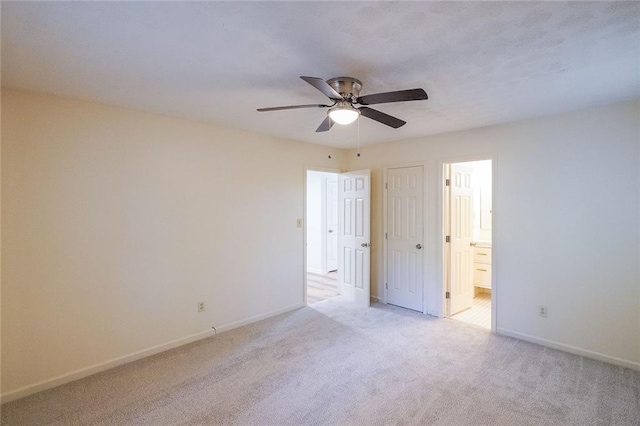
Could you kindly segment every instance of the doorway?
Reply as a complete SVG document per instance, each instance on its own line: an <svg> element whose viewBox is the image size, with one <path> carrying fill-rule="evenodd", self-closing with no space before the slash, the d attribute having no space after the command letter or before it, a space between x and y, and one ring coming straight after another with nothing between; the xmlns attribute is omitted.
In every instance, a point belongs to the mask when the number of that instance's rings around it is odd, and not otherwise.
<svg viewBox="0 0 640 426"><path fill-rule="evenodd" d="M444 163L444 189L443 212L445 237L443 250L445 268L444 279L446 316L452 319L482 327L490 330L492 326L492 316L495 309L492 284L492 273L493 263L492 258L493 170L492 159L466 162Z"/></svg>
<svg viewBox="0 0 640 426"><path fill-rule="evenodd" d="M310 305L339 295L338 276L338 187L339 173L307 170L306 183L306 283L306 304Z"/></svg>
<svg viewBox="0 0 640 426"><path fill-rule="evenodd" d="M303 301L307 304L318 303L338 295L362 307L370 307L371 299L370 285L371 235L370 225L371 187L371 173L369 169L340 173L329 171L307 169L305 175L304 194L304 280ZM302 220L298 220L298 227L302 225ZM320 287L320 293L315 291Z"/></svg>

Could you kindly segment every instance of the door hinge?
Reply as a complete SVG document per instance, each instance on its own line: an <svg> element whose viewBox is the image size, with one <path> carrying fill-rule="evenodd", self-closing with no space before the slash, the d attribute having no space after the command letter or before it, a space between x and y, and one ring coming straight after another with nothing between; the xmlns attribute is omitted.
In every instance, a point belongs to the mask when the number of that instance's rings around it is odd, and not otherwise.
<svg viewBox="0 0 640 426"><path fill-rule="evenodd" d="M389 233L385 232L385 239L388 239L388 234Z"/></svg>
<svg viewBox="0 0 640 426"><path fill-rule="evenodd" d="M450 186L450 179L446 179L445 181L445 185L448 186Z"/></svg>
<svg viewBox="0 0 640 426"><path fill-rule="evenodd" d="M388 289L388 283L385 283L385 289Z"/></svg>
<svg viewBox="0 0 640 426"><path fill-rule="evenodd" d="M450 299L450 292L446 292L445 295L446 299Z"/></svg>
<svg viewBox="0 0 640 426"><path fill-rule="evenodd" d="M388 182L385 182L385 189L388 189Z"/></svg>
<svg viewBox="0 0 640 426"><path fill-rule="evenodd" d="M446 236L445 238L445 242L448 243L450 242L450 236Z"/></svg>

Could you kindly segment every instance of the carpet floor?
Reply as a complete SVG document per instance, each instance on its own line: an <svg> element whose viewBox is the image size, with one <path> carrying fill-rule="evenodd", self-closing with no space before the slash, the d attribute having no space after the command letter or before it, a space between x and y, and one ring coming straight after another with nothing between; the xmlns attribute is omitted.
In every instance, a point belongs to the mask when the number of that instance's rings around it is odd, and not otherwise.
<svg viewBox="0 0 640 426"><path fill-rule="evenodd" d="M407 425L638 425L640 421L640 372L549 349L510 338L494 335L482 328L446 319L436 319L396 307L376 303L372 308L356 308L338 296L298 310L237 329L3 405L1 412L2 425Z"/></svg>

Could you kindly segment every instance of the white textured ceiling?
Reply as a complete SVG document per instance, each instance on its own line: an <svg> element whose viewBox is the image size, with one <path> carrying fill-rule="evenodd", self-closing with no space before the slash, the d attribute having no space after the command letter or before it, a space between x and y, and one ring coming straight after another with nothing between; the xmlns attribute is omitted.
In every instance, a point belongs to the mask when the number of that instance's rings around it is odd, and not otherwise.
<svg viewBox="0 0 640 426"><path fill-rule="evenodd" d="M6 87L33 90L252 130L267 134L326 145L349 147L357 145L357 125L335 127L323 135L313 132L325 116L327 110L315 109L257 113L258 107L327 102L323 95L297 77L304 75L320 77L353 76L363 81L363 94L422 87L428 92L430 100L374 106L409 123L397 131L363 117L360 121L360 145L372 144L541 116L640 97L640 2L192 2L2 2L2 84Z"/></svg>

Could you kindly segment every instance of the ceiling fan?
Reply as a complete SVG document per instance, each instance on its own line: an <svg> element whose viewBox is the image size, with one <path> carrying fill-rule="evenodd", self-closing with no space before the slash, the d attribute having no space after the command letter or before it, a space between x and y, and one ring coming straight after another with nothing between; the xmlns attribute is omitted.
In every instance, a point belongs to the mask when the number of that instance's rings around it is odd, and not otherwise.
<svg viewBox="0 0 640 426"><path fill-rule="evenodd" d="M302 76L300 78L319 90L333 102L331 105L317 104L298 105L263 108L256 109L261 112L307 108L329 108L327 116L315 132L324 132L330 130L334 123L343 124L350 124L361 115L396 129L402 126L407 122L382 112L365 106L368 105L405 101L424 100L428 99L427 93L422 88L381 93L359 96L362 84L359 80L351 77L340 77L332 78L324 82L322 78ZM364 105L356 108L354 104Z"/></svg>

